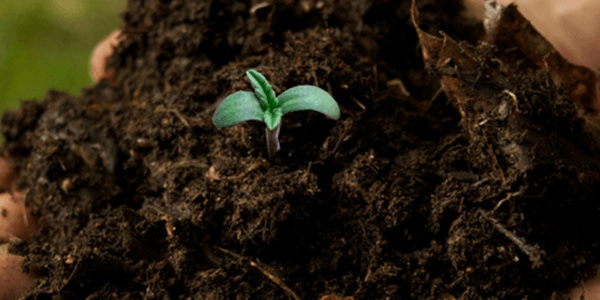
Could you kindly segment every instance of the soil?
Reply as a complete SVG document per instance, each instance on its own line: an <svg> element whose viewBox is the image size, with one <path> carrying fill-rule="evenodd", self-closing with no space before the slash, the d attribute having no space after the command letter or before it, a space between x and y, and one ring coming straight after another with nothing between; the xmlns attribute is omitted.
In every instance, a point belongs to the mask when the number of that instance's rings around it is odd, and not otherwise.
<svg viewBox="0 0 600 300"><path fill-rule="evenodd" d="M562 291L579 283L599 261L600 244L594 228L599 228L600 164L596 139L570 99L572 95L522 50L480 41L485 32L482 24L461 15L461 1L417 0L419 32L412 23L410 0L240 1L130 0L123 16L125 38L109 61L115 76L83 91L81 98L50 90L42 102L24 101L20 110L2 116L3 148L19 165L21 176L18 186L43 228L31 241L15 243L10 251L26 256L25 268L39 273L38 285L24 299L561 299ZM313 84L329 91L341 106L342 118L336 122L314 112L298 112L283 117L280 151L274 161L267 158L263 123L249 122L219 130L210 121L218 101L237 90L252 90L244 72L252 67L263 74L278 92L300 84ZM440 48L457 50L448 54L430 52Z"/></svg>

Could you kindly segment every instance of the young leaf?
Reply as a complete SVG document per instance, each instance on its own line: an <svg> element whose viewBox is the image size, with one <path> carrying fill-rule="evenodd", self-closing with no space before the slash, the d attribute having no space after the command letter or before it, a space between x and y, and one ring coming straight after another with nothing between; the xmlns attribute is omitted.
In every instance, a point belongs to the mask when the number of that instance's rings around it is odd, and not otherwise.
<svg viewBox="0 0 600 300"><path fill-rule="evenodd" d="M340 110L338 105L331 95L324 90L314 86L302 85L291 88L280 94L278 98L282 114L284 115L290 112L305 110L313 110L324 114L333 119L338 119L340 115Z"/></svg>
<svg viewBox="0 0 600 300"><path fill-rule="evenodd" d="M264 121L266 125L269 130L273 130L280 124L282 116L283 116L282 112L280 108L276 108L271 110L267 110L264 114Z"/></svg>
<svg viewBox="0 0 600 300"><path fill-rule="evenodd" d="M251 83L264 111L267 107L272 108L277 106L277 98L271 86L263 75L256 71L250 68L246 73L251 82Z"/></svg>
<svg viewBox="0 0 600 300"><path fill-rule="evenodd" d="M221 128L231 126L245 121L252 120L263 121L264 116L264 112L255 94L247 91L238 91L225 98L218 106L213 116L213 123L216 127Z"/></svg>

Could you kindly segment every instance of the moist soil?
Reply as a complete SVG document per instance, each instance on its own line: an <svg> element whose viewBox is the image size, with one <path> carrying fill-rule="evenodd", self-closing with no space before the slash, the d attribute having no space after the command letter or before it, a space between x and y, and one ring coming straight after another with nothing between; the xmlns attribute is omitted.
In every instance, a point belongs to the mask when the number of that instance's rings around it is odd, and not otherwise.
<svg viewBox="0 0 600 300"><path fill-rule="evenodd" d="M14 243L10 251L26 256L24 268L38 275L37 285L24 299L562 299L562 292L590 274L599 259L598 228L600 168L596 139L564 88L553 81L547 68L539 67L518 49L479 41L485 33L482 23L461 16L462 4L457 1L417 1L419 28L437 39L453 37L461 55L467 53L474 63L467 71L454 56L442 57L445 68L431 64L411 20L411 2L394 0L356 1L233 1L131 0L123 17L124 38L109 61L114 75L75 97L50 90L43 101L24 101L20 110L3 115L4 151L13 158L22 175L14 187L25 192L27 204L42 226L33 240ZM316 112L296 112L283 117L280 141L282 149L272 160L268 159L262 122L248 122L221 130L212 125L211 116L220 100L237 90L252 90L244 74L250 67L264 74L278 93L296 85L311 84L329 91L341 106L341 118L335 122Z"/></svg>

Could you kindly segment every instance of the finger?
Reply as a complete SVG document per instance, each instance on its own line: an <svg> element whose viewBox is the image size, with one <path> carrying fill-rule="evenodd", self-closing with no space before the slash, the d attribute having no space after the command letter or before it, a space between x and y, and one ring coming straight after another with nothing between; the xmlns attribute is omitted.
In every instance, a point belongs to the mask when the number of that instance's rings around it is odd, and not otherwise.
<svg viewBox="0 0 600 300"><path fill-rule="evenodd" d="M570 292L568 297L572 300L578 300L582 299L589 300L600 300L600 274L597 275L584 281L581 285L574 287Z"/></svg>
<svg viewBox="0 0 600 300"><path fill-rule="evenodd" d="M600 24L597 20L597 13L600 9L600 1L581 0L561 1L535 0L498 0L504 5L515 3L520 11L531 23L556 49L566 59L572 63L584 66L594 70L600 67ZM478 0L465 0L465 14L471 17L482 18L484 9L484 1Z"/></svg>
<svg viewBox="0 0 600 300"><path fill-rule="evenodd" d="M0 300L12 300L24 294L29 289L33 287L34 283L33 279L22 271L22 264L24 257L6 253L0 253Z"/></svg>
<svg viewBox="0 0 600 300"><path fill-rule="evenodd" d="M8 242L16 238L23 240L30 239L37 230L38 226L37 219L29 215L25 206L23 197L21 193L15 192L14 194L6 193L0 194L0 241Z"/></svg>
<svg viewBox="0 0 600 300"><path fill-rule="evenodd" d="M8 189L11 185L16 175L16 171L15 170L12 166L10 162L7 158L0 156L0 190L4 190Z"/></svg>
<svg viewBox="0 0 600 300"><path fill-rule="evenodd" d="M91 76L94 82L98 82L103 79L113 80L115 70L111 69L107 70L106 65L107 60L113 53L115 48L123 37L119 28L110 34L97 45L93 51L90 62L90 70Z"/></svg>

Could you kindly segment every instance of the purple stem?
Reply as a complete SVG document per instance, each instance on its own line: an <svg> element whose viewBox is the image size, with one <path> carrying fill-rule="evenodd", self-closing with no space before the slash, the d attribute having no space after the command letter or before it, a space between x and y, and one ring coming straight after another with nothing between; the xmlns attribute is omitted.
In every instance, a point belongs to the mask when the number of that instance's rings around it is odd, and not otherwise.
<svg viewBox="0 0 600 300"><path fill-rule="evenodd" d="M279 140L278 139L280 131L280 127L281 123L280 123L272 130L267 129L269 128L265 128L266 138L267 148L269 159L271 159L272 160L274 156L280 148Z"/></svg>

